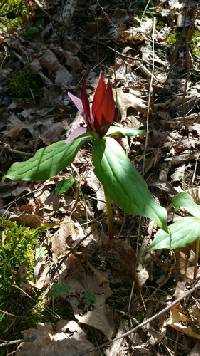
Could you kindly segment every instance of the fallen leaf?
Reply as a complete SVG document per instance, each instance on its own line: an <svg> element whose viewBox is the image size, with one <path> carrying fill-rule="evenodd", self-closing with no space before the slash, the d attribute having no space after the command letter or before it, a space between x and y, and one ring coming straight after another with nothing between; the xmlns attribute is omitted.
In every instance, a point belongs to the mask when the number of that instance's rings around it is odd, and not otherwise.
<svg viewBox="0 0 200 356"><path fill-rule="evenodd" d="M61 356L65 355L70 356L76 356L78 354L94 347L92 343L88 341L85 333L75 321L70 321L60 320L56 325L56 329L54 332L54 327L51 323L41 324L36 327L38 328L33 328L23 331L24 337L17 350L16 355L19 356ZM97 352L92 351L87 353L87 355L92 356L98 356Z"/></svg>

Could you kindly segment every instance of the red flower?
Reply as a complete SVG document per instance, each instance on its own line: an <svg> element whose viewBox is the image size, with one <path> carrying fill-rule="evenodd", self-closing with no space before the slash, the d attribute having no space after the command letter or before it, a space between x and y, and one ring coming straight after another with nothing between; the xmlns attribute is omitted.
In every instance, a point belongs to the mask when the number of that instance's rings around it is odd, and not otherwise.
<svg viewBox="0 0 200 356"><path fill-rule="evenodd" d="M78 109L81 114L86 122L87 128L85 128L85 131L94 131L101 136L105 134L112 123L114 119L115 115L115 105L113 97L112 88L110 80L106 86L104 78L102 73L100 76L91 107L90 106L86 90L86 81L84 80L81 91L81 99L77 97L70 93L68 93L70 98ZM68 142L82 134L84 129L83 127L76 129L77 133L72 132L66 141Z"/></svg>

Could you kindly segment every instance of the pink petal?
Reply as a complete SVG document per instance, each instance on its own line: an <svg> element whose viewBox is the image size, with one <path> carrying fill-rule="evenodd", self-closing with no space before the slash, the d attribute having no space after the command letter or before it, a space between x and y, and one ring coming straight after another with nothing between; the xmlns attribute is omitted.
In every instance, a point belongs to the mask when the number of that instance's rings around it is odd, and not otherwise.
<svg viewBox="0 0 200 356"><path fill-rule="evenodd" d="M80 127L77 128L71 132L65 141L66 144L70 143L72 141L81 135L87 132L87 128L85 127L80 126Z"/></svg>
<svg viewBox="0 0 200 356"><path fill-rule="evenodd" d="M93 120L91 115L90 106L88 99L87 93L86 90L86 81L84 78L84 80L81 91L81 99L83 106L83 112L84 118L89 128L92 129L93 127Z"/></svg>
<svg viewBox="0 0 200 356"><path fill-rule="evenodd" d="M72 94L73 93L68 92L68 95L71 100L74 104L82 116L83 112L83 105L81 99Z"/></svg>

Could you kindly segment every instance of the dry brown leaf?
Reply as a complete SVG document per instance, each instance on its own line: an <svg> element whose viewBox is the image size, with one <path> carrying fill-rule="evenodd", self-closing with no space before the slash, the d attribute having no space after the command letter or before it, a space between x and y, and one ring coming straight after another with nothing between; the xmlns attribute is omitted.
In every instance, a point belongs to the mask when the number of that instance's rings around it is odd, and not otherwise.
<svg viewBox="0 0 200 356"><path fill-rule="evenodd" d="M29 329L24 331L24 341L20 344L16 353L17 356L65 356L63 355L72 356L77 356L78 353L83 352L94 347L95 346L88 341L84 332L75 321L70 321L60 320L56 326L56 331L54 331L53 325L49 323L38 325L38 327ZM90 356L97 356L97 352L88 352L87 354Z"/></svg>
<svg viewBox="0 0 200 356"><path fill-rule="evenodd" d="M74 311L75 317L80 323L83 323L93 327L101 331L108 339L112 338L114 331L114 327L112 313L110 309L106 304L106 300L112 293L112 292L107 282L100 286L99 282L102 283L102 279L99 279L99 274L97 277L95 274L87 273L82 268L79 272L78 270L75 276L74 274L72 279L67 279L67 284L70 290L71 298L69 295L69 301ZM76 296L81 296L82 294L88 292L95 296L95 301L91 309L84 314L81 308L80 310L80 303Z"/></svg>
<svg viewBox="0 0 200 356"><path fill-rule="evenodd" d="M69 71L62 65L60 65L58 69L57 69L55 74L56 76L55 80L55 84L56 84L62 88L60 89L66 89L67 85L68 87L71 82L72 82L73 78L73 77Z"/></svg>
<svg viewBox="0 0 200 356"><path fill-rule="evenodd" d="M19 216L15 215L11 215L10 218L10 220L15 221L21 224L23 224L29 227L34 228L40 227L42 224L42 220L40 216L33 214L20 214Z"/></svg>
<svg viewBox="0 0 200 356"><path fill-rule="evenodd" d="M85 235L83 231L83 230L78 222L74 222L70 217L66 217L61 224L59 229L58 230L51 238L51 249L53 258L56 258L65 254L71 244L72 243L76 242L77 243L82 239L83 239Z"/></svg>
<svg viewBox="0 0 200 356"><path fill-rule="evenodd" d="M53 52L49 49L45 51L39 59L40 64L43 68L47 69L51 74L51 72L55 72L59 69L60 65L59 61Z"/></svg>
<svg viewBox="0 0 200 356"><path fill-rule="evenodd" d="M196 316L195 317L195 322L193 322L191 317L189 317L187 312L184 312L181 305L177 304L172 307L170 311L170 316L169 320L166 321L165 325L170 326L176 330L190 337L200 340L200 335L198 331L198 328L200 324L200 305L196 306L195 307ZM197 331L195 331L195 326L196 324Z"/></svg>
<svg viewBox="0 0 200 356"><path fill-rule="evenodd" d="M41 140L43 141L45 145L48 145L53 143L61 139L65 132L65 123L63 120L62 122L54 123L48 127L48 129L41 135L40 136Z"/></svg>
<svg viewBox="0 0 200 356"><path fill-rule="evenodd" d="M147 106L144 100L136 96L130 92L129 93L123 92L123 90L122 88L118 88L114 90L113 89L114 95L115 98L116 96L117 105L121 115L121 119L124 120L126 117L128 108L132 108L138 111L139 111L143 112L147 110Z"/></svg>

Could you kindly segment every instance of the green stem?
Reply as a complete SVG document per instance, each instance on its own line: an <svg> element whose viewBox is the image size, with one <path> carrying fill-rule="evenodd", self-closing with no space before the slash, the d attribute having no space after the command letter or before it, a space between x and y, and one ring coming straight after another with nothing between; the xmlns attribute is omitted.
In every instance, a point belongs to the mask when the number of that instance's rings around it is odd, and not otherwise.
<svg viewBox="0 0 200 356"><path fill-rule="evenodd" d="M194 273L193 280L196 280L197 276L198 266L198 261L200 249L200 239L199 237L196 241L195 254L195 264Z"/></svg>
<svg viewBox="0 0 200 356"><path fill-rule="evenodd" d="M112 239L113 237L113 215L112 204L111 200L105 193L105 191L104 191L106 203L107 222L108 229L108 233L109 239Z"/></svg>

